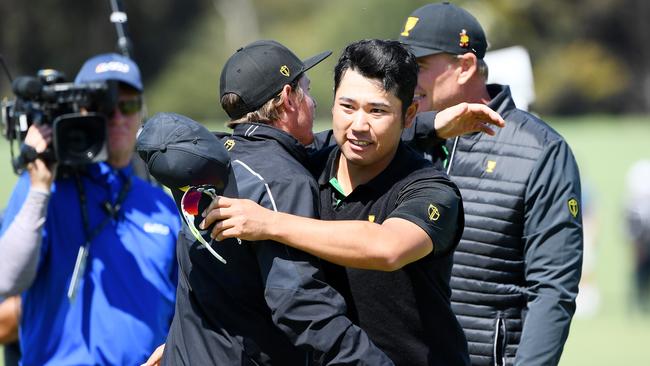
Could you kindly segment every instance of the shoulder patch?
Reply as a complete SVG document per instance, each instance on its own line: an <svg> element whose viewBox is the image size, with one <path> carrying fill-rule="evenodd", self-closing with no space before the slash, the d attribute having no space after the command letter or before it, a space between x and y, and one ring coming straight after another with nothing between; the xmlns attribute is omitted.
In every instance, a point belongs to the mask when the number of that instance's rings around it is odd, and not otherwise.
<svg viewBox="0 0 650 366"><path fill-rule="evenodd" d="M579 212L579 205L577 199L573 198L570 198L567 203L569 212L570 212L573 217L576 218Z"/></svg>
<svg viewBox="0 0 650 366"><path fill-rule="evenodd" d="M224 147L225 147L227 151L231 151L234 147L235 145L235 141L233 139L229 139L224 142Z"/></svg>
<svg viewBox="0 0 650 366"><path fill-rule="evenodd" d="M440 217L440 212L436 205L430 204L428 208L428 217L430 221L437 221Z"/></svg>

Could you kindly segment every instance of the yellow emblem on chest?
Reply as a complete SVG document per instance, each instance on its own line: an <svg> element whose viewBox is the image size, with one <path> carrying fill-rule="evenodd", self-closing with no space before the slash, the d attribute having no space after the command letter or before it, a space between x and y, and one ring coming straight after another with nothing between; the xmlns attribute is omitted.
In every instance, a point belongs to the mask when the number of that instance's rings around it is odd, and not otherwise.
<svg viewBox="0 0 650 366"><path fill-rule="evenodd" d="M488 173L493 173L495 168L496 168L496 161L488 160L487 163L485 171Z"/></svg>

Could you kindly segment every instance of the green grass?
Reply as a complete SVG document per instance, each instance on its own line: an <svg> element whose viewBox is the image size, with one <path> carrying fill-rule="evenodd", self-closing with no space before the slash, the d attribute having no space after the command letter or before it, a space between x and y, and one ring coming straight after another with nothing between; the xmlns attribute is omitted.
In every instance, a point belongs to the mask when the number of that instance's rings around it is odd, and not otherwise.
<svg viewBox="0 0 650 366"><path fill-rule="evenodd" d="M624 181L626 172L633 162L642 158L650 159L650 117L590 116L570 119L549 119L554 128L563 134L572 147L580 168L583 180L591 189L597 224L597 259L595 280L601 292L601 306L593 318L575 318L562 358L561 365L617 365L622 363L630 365L647 364L647 348L650 343L650 316L637 313L630 307L631 277L631 249L623 231L622 212L625 192ZM2 140L0 144L0 207L4 207L16 179L9 165L9 155L6 141ZM328 129L328 122L320 121L316 126L316 130ZM4 365L0 357L0 366ZM209 126L214 128L217 124Z"/></svg>

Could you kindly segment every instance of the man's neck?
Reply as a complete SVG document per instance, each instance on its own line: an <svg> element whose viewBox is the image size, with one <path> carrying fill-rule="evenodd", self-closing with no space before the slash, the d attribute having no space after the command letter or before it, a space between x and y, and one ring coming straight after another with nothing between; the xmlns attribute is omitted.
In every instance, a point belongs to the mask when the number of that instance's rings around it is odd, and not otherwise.
<svg viewBox="0 0 650 366"><path fill-rule="evenodd" d="M127 156L113 157L108 157L110 158L106 161L112 168L116 169L120 169L124 168L129 165L130 162L132 157L132 153Z"/></svg>
<svg viewBox="0 0 650 366"><path fill-rule="evenodd" d="M465 89L466 91L463 96L463 102L474 103L478 103L487 105L491 100L491 98L487 89L487 86L482 78L478 79L473 79L468 82L469 83Z"/></svg>
<svg viewBox="0 0 650 366"><path fill-rule="evenodd" d="M336 177L345 194L348 195L358 186L369 182L383 172L389 165L393 159L397 151L397 148L395 151L382 161L372 165L361 165L352 163L346 159L343 153L340 153L338 158L336 172Z"/></svg>

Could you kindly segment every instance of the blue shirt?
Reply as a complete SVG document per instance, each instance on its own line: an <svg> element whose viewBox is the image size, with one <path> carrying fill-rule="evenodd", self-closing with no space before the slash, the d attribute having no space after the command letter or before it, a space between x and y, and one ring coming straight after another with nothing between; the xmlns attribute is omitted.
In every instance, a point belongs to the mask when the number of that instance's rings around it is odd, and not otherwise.
<svg viewBox="0 0 650 366"><path fill-rule="evenodd" d="M86 242L78 191L74 177L57 179L52 187L52 194L48 205L37 275L31 287L23 293L23 313L21 321L20 334L24 365L134 365L143 363L154 349L164 341L173 315L177 280L175 245L180 223L174 201L161 190L135 176L131 168L115 170L105 163L90 165L81 179L86 196L91 231L108 216L102 205L107 201L115 203L122 187L130 176L132 183L131 188L116 218L110 220L91 242L86 268L75 299L70 303L67 293L79 247ZM3 226L4 232L18 212L29 191L29 177L25 174L19 178L6 211Z"/></svg>

